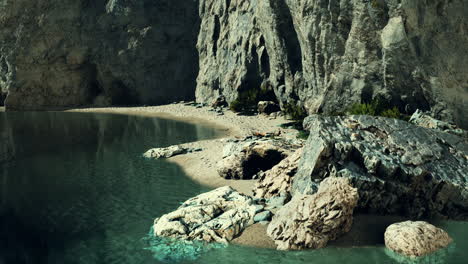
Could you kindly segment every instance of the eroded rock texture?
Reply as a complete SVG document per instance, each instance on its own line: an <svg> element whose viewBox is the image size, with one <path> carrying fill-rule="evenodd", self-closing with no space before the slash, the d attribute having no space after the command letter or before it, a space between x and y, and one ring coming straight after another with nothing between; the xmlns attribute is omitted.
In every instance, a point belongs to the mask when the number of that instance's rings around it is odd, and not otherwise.
<svg viewBox="0 0 468 264"><path fill-rule="evenodd" d="M452 242L451 238L445 231L426 222L420 221L413 222L412 220L404 222L393 224L388 227L385 232L385 243L386 247L400 254L411 257L420 257L429 254L446 247Z"/></svg>
<svg viewBox="0 0 468 264"><path fill-rule="evenodd" d="M357 204L358 198L358 194L357 190L351 186L348 179L344 178L339 178L331 177L326 179L321 183L317 193L313 195L297 195L287 204L276 213L268 227L267 232L270 237L274 240L278 250L298 250L308 248L313 248L313 249L325 247L329 241L333 240L350 230L353 222L353 211Z"/></svg>
<svg viewBox="0 0 468 264"><path fill-rule="evenodd" d="M401 214L418 218L433 215L464 219L468 219L468 143L466 139L452 134L413 125L405 121L380 117L363 116L333 117L311 116L303 122L310 130L311 134L304 148L304 153L293 181L293 193L304 194L314 193L320 180L330 176L349 177L353 185L358 188L360 196L359 209L367 212Z"/></svg>
<svg viewBox="0 0 468 264"><path fill-rule="evenodd" d="M256 208L253 204L253 198L241 194L229 187L222 187L217 189L190 199L183 203L178 209L159 218L155 219L153 228L155 236L169 237L187 240L201 240L211 242L227 243L238 235L249 225L253 224L253 220L256 212Z"/></svg>
<svg viewBox="0 0 468 264"><path fill-rule="evenodd" d="M8 93L5 104L8 109L42 109L56 107L86 105L153 104L193 98L198 67L198 58L195 46L199 25L196 2L181 0L146 0L140 1L118 0L55 0L49 1L11 0L1 0L0 5L0 85L2 97Z"/></svg>
<svg viewBox="0 0 468 264"><path fill-rule="evenodd" d="M269 170L265 172L261 173L259 178L255 185L253 192L255 197L262 198L266 198L277 197L284 193L290 193L294 176L296 174L301 156L303 151L302 148L297 150L286 158Z"/></svg>
<svg viewBox="0 0 468 264"><path fill-rule="evenodd" d="M283 142L272 140L256 140L248 139L240 142L229 142L224 148L223 158L217 164L218 168L217 170L220 176L227 179L252 179L258 172L269 170L287 156L289 152Z"/></svg>
<svg viewBox="0 0 468 264"><path fill-rule="evenodd" d="M417 109L430 110L438 118L449 120L453 116L458 124L467 127L468 74L466 65L467 57L465 49L468 44L467 25L464 18L468 12L468 7L463 0L448 1L444 0L429 1L423 0L263 0L238 0L234 1L202 0L200 4L201 29L197 45L200 55L200 66L196 96L199 101L210 102L220 94L225 95L228 102L258 100L274 95L284 108L291 104L303 105L310 113L341 111L354 103L380 97L397 106L404 112L411 113Z"/></svg>

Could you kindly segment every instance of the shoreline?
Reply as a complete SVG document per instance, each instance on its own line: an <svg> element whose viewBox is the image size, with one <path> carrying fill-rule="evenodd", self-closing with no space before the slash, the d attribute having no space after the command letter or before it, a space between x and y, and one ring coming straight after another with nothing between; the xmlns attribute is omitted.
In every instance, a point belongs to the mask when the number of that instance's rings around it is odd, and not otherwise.
<svg viewBox="0 0 468 264"><path fill-rule="evenodd" d="M197 107L180 103L166 105L143 107L120 107L98 108L85 108L65 110L64 112L70 112L99 113L129 115L160 118L182 121L197 125L201 125L212 128L220 132L218 136L212 139L191 142L180 144L182 146L203 149L195 153L189 153L172 157L166 160L179 166L189 178L202 185L213 188L225 186L230 186L240 192L250 195L255 182L254 180L246 180L242 181L234 180L227 180L219 176L216 168L216 164L222 154L225 142L228 138L249 136L254 132L260 132L264 133L281 131L282 134L295 134L296 130L280 128L279 125L290 122L283 117L272 118L265 115L246 116L237 114L229 110L225 110L223 115L218 115L215 111L210 111L211 107Z"/></svg>
<svg viewBox="0 0 468 264"><path fill-rule="evenodd" d="M283 117L277 117L273 118L265 115L246 116L237 114L229 110L225 110L223 115L219 115L208 107L199 108L179 103L166 105L146 107L121 107L99 108L87 108L66 110L65 112L82 112L116 114L131 115L171 119L214 128L220 132L220 136L212 139L191 142L180 145L182 146L196 148L201 148L201 151L172 157L166 160L179 166L190 179L202 185L212 188L216 188L224 186L230 186L240 192L248 195L252 195L255 180L227 180L219 176L216 168L216 164L222 155L225 142L228 138L249 136L254 132L270 133L280 131L282 135L289 136L295 136L297 131L293 129L289 129L281 128L279 125L290 122ZM249 227L238 237L232 241L233 244L260 248L275 248L274 242L266 234L266 226L257 223Z"/></svg>
<svg viewBox="0 0 468 264"><path fill-rule="evenodd" d="M219 136L212 139L198 141L181 144L183 146L202 149L202 151L172 157L166 160L179 166L190 179L202 185L212 188L216 188L224 186L230 186L240 192L251 196L255 180L227 180L219 176L215 165L220 159L225 141L229 138L236 137L244 137L250 135L254 132L274 132L281 131L283 136L296 136L297 130L280 128L280 124L290 122L283 117L271 118L265 115L247 116L238 115L229 110L224 111L224 115L218 115L207 107L199 108L178 103L166 105L146 107L123 107L70 109L63 112L82 112L130 115L177 120L193 124L211 127L219 131ZM350 232L334 241L330 241L329 247L347 248L352 247L378 247L383 243L382 239L386 226L392 223L405 220L405 218L394 216L383 216L367 214L355 214L353 226ZM276 247L273 240L266 235L267 226L257 223L247 228L239 237L231 241L234 245L268 249L275 249Z"/></svg>

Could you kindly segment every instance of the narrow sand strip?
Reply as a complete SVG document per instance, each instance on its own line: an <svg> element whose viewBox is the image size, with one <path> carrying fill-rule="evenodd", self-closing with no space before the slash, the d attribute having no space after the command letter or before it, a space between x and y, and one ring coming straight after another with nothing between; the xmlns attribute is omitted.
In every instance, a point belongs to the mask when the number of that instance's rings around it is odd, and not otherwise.
<svg viewBox="0 0 468 264"><path fill-rule="evenodd" d="M219 138L188 143L183 146L201 148L203 151L173 157L168 160L179 165L190 178L201 184L215 188L228 185L245 194L251 194L254 181L244 181L226 180L218 175L216 168L216 164L220 159L225 142L227 137L241 137L250 135L254 132L260 132L264 133L281 131L282 134L295 134L294 130L281 128L280 125L289 121L282 117L272 118L264 115L248 116L240 115L228 110L224 111L224 115L219 115L208 107L199 108L181 103L167 105L146 107L121 107L99 108L89 108L66 110L73 112L82 112L105 113L146 116L149 117L155 117L179 120L190 123L212 127L220 131L221 136Z"/></svg>

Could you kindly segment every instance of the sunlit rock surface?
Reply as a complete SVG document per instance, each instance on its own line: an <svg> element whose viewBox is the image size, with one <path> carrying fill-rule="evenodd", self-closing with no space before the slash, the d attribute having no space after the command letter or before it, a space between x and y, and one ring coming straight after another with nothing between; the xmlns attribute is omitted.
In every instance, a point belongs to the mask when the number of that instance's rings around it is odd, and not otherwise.
<svg viewBox="0 0 468 264"><path fill-rule="evenodd" d="M253 199L249 197L239 193L230 187L222 187L210 192L202 194L186 201L176 210L172 212L155 219L153 228L155 236L178 238L184 240L199 240L209 242L227 243L238 235L248 226L253 224L253 220L256 213L256 208L253 204Z"/></svg>
<svg viewBox="0 0 468 264"><path fill-rule="evenodd" d="M468 140L452 134L413 125L405 121L380 117L361 116L339 117L311 116L305 120L304 124L310 131L310 136L304 148L304 152L298 171L293 181L293 194L311 194L315 192L320 181L331 176L347 177L359 191L360 198L358 206L360 211L388 214L408 215L417 218L431 216L440 216L459 219L468 219Z"/></svg>
<svg viewBox="0 0 468 264"><path fill-rule="evenodd" d="M357 204L358 198L358 191L350 185L348 179L331 177L326 179L321 183L317 193L313 195L297 195L287 204L276 213L268 227L267 233L275 242L277 249L284 250L296 250L310 248L315 249L325 247L330 240L333 240L350 230L353 222L353 211Z"/></svg>
<svg viewBox="0 0 468 264"><path fill-rule="evenodd" d="M415 222L409 221L393 224L388 227L385 232L385 243L386 247L400 254L410 257L419 257L433 253L448 246L452 242L452 238L443 230L432 225L426 222L420 221Z"/></svg>

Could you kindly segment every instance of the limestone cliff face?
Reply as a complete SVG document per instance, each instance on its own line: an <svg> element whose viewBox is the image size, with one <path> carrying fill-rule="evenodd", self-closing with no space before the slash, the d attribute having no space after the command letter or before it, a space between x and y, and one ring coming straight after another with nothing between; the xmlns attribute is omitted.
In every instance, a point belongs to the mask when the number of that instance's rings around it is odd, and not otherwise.
<svg viewBox="0 0 468 264"><path fill-rule="evenodd" d="M196 2L180 0L144 0L140 1L118 0L60 0L42 1L20 0L0 0L0 85L3 97L8 92L6 103L7 109L41 109L53 107L86 105L135 104L154 104L193 98L198 61L195 45L199 24Z"/></svg>
<svg viewBox="0 0 468 264"><path fill-rule="evenodd" d="M198 42L200 54L200 67L196 96L199 101L210 101L219 94L224 94L229 102L241 97L244 90L261 89L272 91L283 107L287 104L296 104L305 107L310 113L339 111L356 102L367 101L379 97L399 106L401 110L410 113L419 108L432 111L437 117L446 119L455 118L458 123L466 127L468 111L468 76L466 67L468 39L465 16L468 12L468 7L463 0L448 1L444 0L429 1L421 0L282 0L235 0L229 1L205 0L200 3L201 29Z"/></svg>
<svg viewBox="0 0 468 264"><path fill-rule="evenodd" d="M0 85L3 98L8 92L7 109L24 109L91 104L153 104L195 97L200 102L211 102L219 95L224 95L228 102L247 99L276 99L284 108L291 104L303 107L310 113L341 111L356 102L382 98L409 114L416 109L431 110L437 118L452 119L467 128L468 70L466 66L468 40L466 16L468 8L464 0L155 0L132 1L128 0L66 0L62 1L0 0Z"/></svg>

